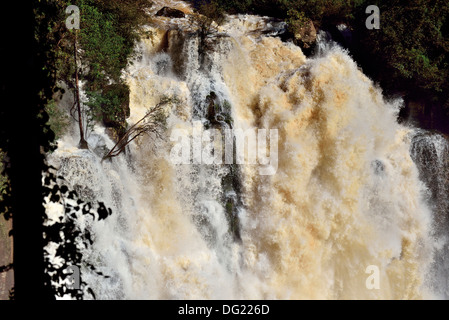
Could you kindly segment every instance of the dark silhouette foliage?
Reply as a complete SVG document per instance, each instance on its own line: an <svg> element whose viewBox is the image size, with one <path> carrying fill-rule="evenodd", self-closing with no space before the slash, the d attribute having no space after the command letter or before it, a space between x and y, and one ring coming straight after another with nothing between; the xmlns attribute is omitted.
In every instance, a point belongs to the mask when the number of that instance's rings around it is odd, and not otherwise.
<svg viewBox="0 0 449 320"><path fill-rule="evenodd" d="M2 70L2 82L0 88L2 104L0 111L0 148L5 155L2 174L7 178L0 204L0 213L8 220L12 218L13 228L10 234L13 238L13 264L0 267L1 271L14 269L14 288L10 292L10 298L20 300L54 300L55 296L67 293L78 299L82 297L83 291L71 292L56 287L52 283L68 277L63 272L66 266L79 264L82 260L82 256L80 244L89 245L92 241L92 237L88 230L80 230L75 221L80 214L88 214L97 219L104 219L112 213L104 204L93 205L85 203L76 198L76 193L65 186L56 184L57 178L45 162L45 154L55 149L54 140L55 136L48 124L49 117L45 108L56 90L58 52L56 48L61 39L49 32L61 16L61 1L42 0L38 2L14 2L13 12L21 12L21 20L12 31L9 25L2 25L2 38L9 46L0 46L1 53L6 62ZM43 204L46 197L52 202L65 202L66 215L62 220L49 225ZM51 263L44 248L51 242L59 243L57 253L64 261L63 266L56 266ZM84 287L85 291L94 296L92 289ZM74 206L68 200L77 202ZM93 266L86 265L90 269L95 270ZM7 23L4 18L1 23Z"/></svg>
<svg viewBox="0 0 449 320"><path fill-rule="evenodd" d="M51 172L55 169L50 167L44 179L44 198L48 204L50 202L62 204L64 211L64 215L60 216L55 221L45 213L44 236L44 247L54 243L57 247L55 253L59 263L55 263L51 253L46 249L44 249L45 256L44 260L46 269L45 272L45 281L46 285L52 287L56 295L61 296L68 295L75 299L83 299L87 293L95 300L95 295L93 291L82 279L82 273L80 273L80 289L70 288L64 282L70 274L66 272L70 265L80 268L84 266L99 275L108 278L108 276L98 272L93 265L83 261L83 257L82 250L87 248L93 244L93 237L91 231L87 228L81 229L77 222L81 215L88 216L92 221L105 219L113 212L101 202L95 205L89 202L85 202L78 197L76 191L71 190L65 185L56 184L57 181L65 181L62 176L57 177Z"/></svg>

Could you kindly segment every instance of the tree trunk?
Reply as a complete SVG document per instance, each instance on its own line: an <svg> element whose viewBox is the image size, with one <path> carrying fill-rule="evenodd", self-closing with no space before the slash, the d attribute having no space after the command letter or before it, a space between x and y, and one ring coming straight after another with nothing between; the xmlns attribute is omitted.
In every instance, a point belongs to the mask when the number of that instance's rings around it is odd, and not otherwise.
<svg viewBox="0 0 449 320"><path fill-rule="evenodd" d="M75 70L75 82L76 102L78 114L78 122L79 126L80 134L79 148L84 149L88 149L88 144L84 137L84 134L82 120L82 115L80 103L79 88L78 72L77 59L77 30L75 30L74 50Z"/></svg>
<svg viewBox="0 0 449 320"><path fill-rule="evenodd" d="M33 2L21 2L11 3L14 7L11 12L21 12L22 21L17 26L13 32L5 32L3 40L15 50L1 50L6 62L2 68L1 101L11 102L0 108L1 137L3 146L9 158L8 176L11 184L11 197L9 204L13 217L13 221L14 293L15 299L29 302L47 299L54 299L54 295L44 284L43 219L45 213L43 205L43 191L42 184L43 156L41 152L41 142L44 136L43 129L40 125L39 114L44 106L38 104L39 94L47 85L48 79L43 76L43 69L46 65L41 51L42 47L36 45L34 30L35 15L33 9ZM4 19L3 31L8 27Z"/></svg>

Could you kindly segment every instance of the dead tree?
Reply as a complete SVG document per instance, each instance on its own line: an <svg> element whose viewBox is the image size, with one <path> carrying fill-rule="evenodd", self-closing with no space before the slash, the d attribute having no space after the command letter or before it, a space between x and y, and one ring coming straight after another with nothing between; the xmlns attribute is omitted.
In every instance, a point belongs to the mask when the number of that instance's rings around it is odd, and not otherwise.
<svg viewBox="0 0 449 320"><path fill-rule="evenodd" d="M79 148L84 149L88 149L88 144L84 137L84 134L82 120L82 115L80 102L79 87L78 69L77 62L77 30L75 30L74 47L74 51L75 73L75 102L77 107L78 117L78 121L80 133L80 137Z"/></svg>
<svg viewBox="0 0 449 320"><path fill-rule="evenodd" d="M193 28L199 37L199 51L201 58L202 62L204 62L204 53L209 50L213 48L213 44L208 41L209 38L215 37L219 37L219 30L218 26L222 24L225 20L224 11L220 7L213 3L202 3L198 8L199 14L190 15L190 23Z"/></svg>
<svg viewBox="0 0 449 320"><path fill-rule="evenodd" d="M147 134L154 134L158 138L162 138L162 133L165 127L166 114L164 108L166 104L177 101L176 98L170 98L164 97L157 105L148 111L143 118L142 118L127 130L125 134L119 140L114 146L103 158L103 160L109 158L115 157L122 153L126 146L134 140L140 136Z"/></svg>

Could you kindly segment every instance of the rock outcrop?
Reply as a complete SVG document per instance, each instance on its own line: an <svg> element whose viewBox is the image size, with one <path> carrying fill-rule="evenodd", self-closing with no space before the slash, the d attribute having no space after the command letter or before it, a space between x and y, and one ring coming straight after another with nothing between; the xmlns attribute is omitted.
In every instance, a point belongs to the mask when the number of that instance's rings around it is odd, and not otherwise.
<svg viewBox="0 0 449 320"><path fill-rule="evenodd" d="M312 44L316 41L317 33L313 23L310 19L304 25L303 27L298 28L294 34L294 38L296 43L301 46L305 48L310 48Z"/></svg>
<svg viewBox="0 0 449 320"><path fill-rule="evenodd" d="M183 18L185 17L185 13L183 11L176 9L168 7L163 7L163 8L159 10L156 14L156 16L161 16L173 18Z"/></svg>

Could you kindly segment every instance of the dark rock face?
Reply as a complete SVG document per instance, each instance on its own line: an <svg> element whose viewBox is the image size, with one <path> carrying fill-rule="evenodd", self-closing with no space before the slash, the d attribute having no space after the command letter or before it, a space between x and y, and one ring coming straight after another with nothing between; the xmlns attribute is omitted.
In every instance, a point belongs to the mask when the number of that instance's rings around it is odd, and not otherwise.
<svg viewBox="0 0 449 320"><path fill-rule="evenodd" d="M430 130L436 130L446 135L449 135L449 116L444 107L427 99L415 99L405 96L404 99L405 105L400 111L398 120L401 122L411 123L423 129Z"/></svg>
<svg viewBox="0 0 449 320"><path fill-rule="evenodd" d="M180 10L172 8L166 7L161 8L156 14L156 16L161 16L173 18L183 18L185 17L185 13Z"/></svg>
<svg viewBox="0 0 449 320"><path fill-rule="evenodd" d="M410 152L411 156L418 168L421 182L422 180L428 188L425 197L433 214L432 236L442 242L435 250L434 262L430 274L435 275L431 281L431 285L434 291L444 299L448 299L449 295L449 279L448 275L449 265L449 241L448 237L449 223L449 141L448 137L435 132L420 130L413 136Z"/></svg>
<svg viewBox="0 0 449 320"><path fill-rule="evenodd" d="M445 136L441 134L424 130L420 130L413 136L410 153L419 170L420 178L426 185L429 192L427 196L428 201L432 210L435 215L436 231L440 231L445 234L449 226L449 146L449 139Z"/></svg>
<svg viewBox="0 0 449 320"><path fill-rule="evenodd" d="M375 174L380 175L382 175L384 173L385 169L385 165L379 160L374 160L371 164L371 166Z"/></svg>

